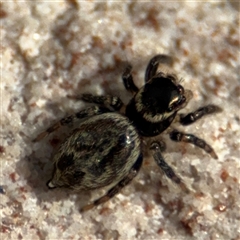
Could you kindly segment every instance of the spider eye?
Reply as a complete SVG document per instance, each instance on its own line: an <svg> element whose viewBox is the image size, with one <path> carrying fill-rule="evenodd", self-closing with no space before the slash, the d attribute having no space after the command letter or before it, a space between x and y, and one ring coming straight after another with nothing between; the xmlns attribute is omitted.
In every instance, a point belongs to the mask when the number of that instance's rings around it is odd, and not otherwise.
<svg viewBox="0 0 240 240"><path fill-rule="evenodd" d="M186 101L186 97L184 96L182 96L181 101L181 103L184 103Z"/></svg>
<svg viewBox="0 0 240 240"><path fill-rule="evenodd" d="M179 96L177 96L173 98L169 105L168 110L170 112L174 110L181 100L181 95Z"/></svg>
<svg viewBox="0 0 240 240"><path fill-rule="evenodd" d="M168 110L168 112L170 112L177 108L185 102L186 100L185 96L181 95L179 95L179 96L173 99L169 105Z"/></svg>
<svg viewBox="0 0 240 240"><path fill-rule="evenodd" d="M178 85L179 94L183 95L184 91L184 88L180 85Z"/></svg>

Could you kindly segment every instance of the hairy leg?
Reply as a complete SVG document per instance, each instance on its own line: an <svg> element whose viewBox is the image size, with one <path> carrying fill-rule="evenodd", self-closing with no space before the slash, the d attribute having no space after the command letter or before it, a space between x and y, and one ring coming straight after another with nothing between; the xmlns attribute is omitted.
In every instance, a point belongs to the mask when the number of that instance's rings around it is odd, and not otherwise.
<svg viewBox="0 0 240 240"><path fill-rule="evenodd" d="M74 114L67 117L63 118L59 121L54 124L43 132L38 135L33 141L34 142L36 142L42 139L46 136L60 128L62 126L66 126L72 124L75 120L82 119L88 117L94 116L95 115L99 115L103 113L110 112L110 110L104 107L94 106L80 111Z"/></svg>
<svg viewBox="0 0 240 240"><path fill-rule="evenodd" d="M171 57L167 55L161 54L155 56L150 60L146 69L145 76L145 82L146 82L154 76L156 75L159 64L163 64L172 65L173 61Z"/></svg>
<svg viewBox="0 0 240 240"><path fill-rule="evenodd" d="M179 130L174 130L169 134L171 139L174 141L181 142L185 142L190 143L198 147L203 149L203 150L211 155L214 159L218 159L218 157L217 155L211 146L204 141L204 140L199 138L192 134L183 133L178 131Z"/></svg>
<svg viewBox="0 0 240 240"><path fill-rule="evenodd" d="M135 93L139 90L138 89L136 85L134 84L132 74L131 75L132 66L130 65L128 65L122 75L122 78L124 85L126 89L127 90L134 94Z"/></svg>
<svg viewBox="0 0 240 240"><path fill-rule="evenodd" d="M181 180L175 173L171 167L166 163L162 155L162 151L166 150L165 149L165 143L158 141L151 143L150 150L152 151L154 159L159 167L160 167L167 177L177 184L186 192L188 192L188 190L186 186Z"/></svg>
<svg viewBox="0 0 240 240"><path fill-rule="evenodd" d="M203 107L202 107L193 112L187 114L187 115L182 114L178 115L180 116L179 122L183 125L187 125L191 124L195 122L199 119L206 115L221 112L222 110L221 108L215 105L208 105Z"/></svg>
<svg viewBox="0 0 240 240"><path fill-rule="evenodd" d="M69 98L77 100L81 100L89 103L93 103L101 105L103 105L106 107L111 107L118 112L123 105L123 104L120 98L118 97L109 95L97 96L90 94L84 94L77 96L68 95Z"/></svg>
<svg viewBox="0 0 240 240"><path fill-rule="evenodd" d="M108 191L105 195L96 200L92 203L88 205L87 205L80 209L80 212L86 211L91 209L94 207L106 202L111 198L115 196L116 194L120 192L120 190L132 181L132 180L137 174L141 167L143 158L141 154L133 166L130 170L127 176L124 178L109 190Z"/></svg>

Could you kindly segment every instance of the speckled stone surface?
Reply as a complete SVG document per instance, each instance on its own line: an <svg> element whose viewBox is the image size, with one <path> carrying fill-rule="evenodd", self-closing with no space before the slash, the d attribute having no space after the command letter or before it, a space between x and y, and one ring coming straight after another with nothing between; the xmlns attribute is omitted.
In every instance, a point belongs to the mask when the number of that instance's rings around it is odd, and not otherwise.
<svg viewBox="0 0 240 240"><path fill-rule="evenodd" d="M130 1L112 2L78 1L13 1L1 1L0 6L1 36L1 104L0 157L1 155L0 193L1 222L0 235L1 240L14 239L191 239L240 239L240 125L239 34L239 3L227 1L202 3L198 2L140 2ZM180 130L195 134L210 143L218 154L218 161L201 150L187 144L171 142L166 134L161 135L168 145L164 157L191 190L187 195L165 178L150 156L146 158L139 174L124 190L110 201L99 207L83 214L79 213L79 208L99 196L103 195L106 189L93 192L74 193L66 189L48 190L45 184L51 176L52 167L51 156L59 143L70 130L59 131L37 143L31 142L39 133L63 117L87 106L84 102L77 102L67 98L67 94L82 93L92 93L98 95L106 93L119 96L126 104L132 96L123 87L121 76L126 61L132 62L134 80L137 86L142 86L145 68L150 58L159 53L170 54L175 60L172 70L181 80L184 87L193 91L194 97L182 112L186 113L208 103L213 103L222 107L224 111L215 115L205 117L189 127L175 126Z"/></svg>

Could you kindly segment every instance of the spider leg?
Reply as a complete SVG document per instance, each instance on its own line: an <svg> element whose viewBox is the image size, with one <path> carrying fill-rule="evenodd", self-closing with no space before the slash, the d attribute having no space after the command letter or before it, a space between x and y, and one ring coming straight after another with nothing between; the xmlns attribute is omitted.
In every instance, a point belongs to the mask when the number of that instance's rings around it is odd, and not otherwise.
<svg viewBox="0 0 240 240"><path fill-rule="evenodd" d="M141 167L143 159L143 157L144 156L140 155L135 163L130 170L127 176L126 176L119 182L109 190L108 191L105 195L94 201L91 204L87 205L80 209L80 212L86 211L91 209L94 207L106 202L111 198L113 197L118 193L119 193L122 188L132 181L132 180L137 174Z"/></svg>
<svg viewBox="0 0 240 240"><path fill-rule="evenodd" d="M178 130L174 130L168 135L170 135L170 139L174 141L181 142L185 142L190 143L198 147L203 149L203 150L211 155L214 159L218 159L218 157L217 155L211 146L202 139L195 136L196 135L190 134L179 132Z"/></svg>
<svg viewBox="0 0 240 240"><path fill-rule="evenodd" d="M155 160L157 164L169 179L170 179L177 184L186 192L188 192L188 190L186 186L181 180L175 173L173 169L166 163L162 155L162 151L164 151L166 147L164 142L156 141L151 143L150 150L152 151L154 159Z"/></svg>
<svg viewBox="0 0 240 240"><path fill-rule="evenodd" d="M187 114L187 115L182 114L178 115L180 116L179 123L183 125L188 125L193 123L204 116L209 114L221 112L222 110L221 108L215 105L209 105L202 107L193 112Z"/></svg>
<svg viewBox="0 0 240 240"><path fill-rule="evenodd" d="M109 106L113 108L114 110L119 111L123 105L123 103L119 97L108 95L101 96L97 96L90 94L81 94L83 95L76 96L68 95L69 98L78 100L82 100L89 103L93 103L103 105L107 107Z"/></svg>
<svg viewBox="0 0 240 240"><path fill-rule="evenodd" d="M127 90L134 94L135 93L139 90L138 88L133 81L133 78L131 73L132 67L129 63L125 69L122 75L122 79L125 87L126 89Z"/></svg>
<svg viewBox="0 0 240 240"><path fill-rule="evenodd" d="M67 117L63 118L59 121L48 128L43 132L38 135L33 141L34 142L36 142L42 139L46 136L60 128L62 126L64 126L72 124L75 120L82 119L88 117L94 116L95 115L99 115L103 113L110 112L110 110L104 107L94 106L80 111L74 114Z"/></svg>
<svg viewBox="0 0 240 240"><path fill-rule="evenodd" d="M172 65L173 61L173 60L170 56L162 54L160 54L155 56L150 60L146 69L145 76L145 82L146 82L154 76L155 76L158 68L159 64L163 64Z"/></svg>

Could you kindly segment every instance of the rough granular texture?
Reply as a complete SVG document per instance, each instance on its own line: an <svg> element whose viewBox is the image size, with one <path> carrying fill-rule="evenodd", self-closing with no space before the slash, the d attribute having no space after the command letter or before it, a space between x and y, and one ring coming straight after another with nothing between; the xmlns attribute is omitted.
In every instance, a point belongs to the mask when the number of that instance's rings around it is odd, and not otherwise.
<svg viewBox="0 0 240 240"><path fill-rule="evenodd" d="M33 2L7 1L0 3L1 37L1 111L0 149L1 161L0 188L1 224L0 233L1 239L178 239L240 239L240 233L240 139L240 114L239 110L240 98L239 71L239 3L235 2L144 2L126 1L116 2L70 1L47 1ZM132 62L134 69L133 74L136 85L140 87L143 83L145 67L150 57L160 53L168 54L174 57L175 62L171 71L177 74L185 88L193 91L194 97L183 112L187 112L209 103L217 104L223 108L224 112L201 119L189 127L177 127L182 131L193 133L202 138L212 145L218 155L218 160L213 159L201 150L187 144L171 142L166 134L160 135L167 141L166 159L191 190L187 195L163 176L150 156L146 159L138 176L123 191L110 201L99 207L83 214L78 213L79 208L104 193L103 189L93 192L74 193L64 189L48 190L45 184L50 177L52 169L51 156L53 152L69 130L58 131L40 142L35 143L31 142L40 132L62 117L87 106L84 102L77 102L67 98L67 94L86 93L118 95L126 104L132 96L125 91L121 78L126 61Z"/></svg>

